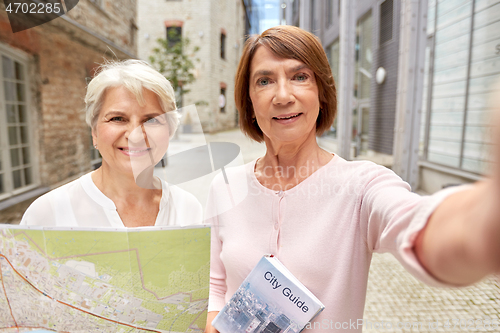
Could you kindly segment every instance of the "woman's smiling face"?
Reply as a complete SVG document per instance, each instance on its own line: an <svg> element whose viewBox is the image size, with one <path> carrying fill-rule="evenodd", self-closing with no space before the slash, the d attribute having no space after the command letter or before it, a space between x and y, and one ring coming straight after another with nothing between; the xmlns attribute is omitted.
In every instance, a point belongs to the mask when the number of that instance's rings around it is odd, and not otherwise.
<svg viewBox="0 0 500 333"><path fill-rule="evenodd" d="M155 164L162 158L168 147L169 141L169 134L166 116L159 103L157 96L149 90L143 88L144 105L140 105L135 95L122 86L109 88L105 93L104 100L96 125L92 133L93 141L97 146L102 157L102 166L112 172L131 175L140 173L147 167Z"/></svg>
<svg viewBox="0 0 500 333"><path fill-rule="evenodd" d="M249 93L257 123L265 136L274 143L290 143L295 142L300 143L316 131L316 121L318 117L320 105L317 85L314 72L300 60L279 58L265 47L260 46L256 51L250 65L250 82Z"/></svg>

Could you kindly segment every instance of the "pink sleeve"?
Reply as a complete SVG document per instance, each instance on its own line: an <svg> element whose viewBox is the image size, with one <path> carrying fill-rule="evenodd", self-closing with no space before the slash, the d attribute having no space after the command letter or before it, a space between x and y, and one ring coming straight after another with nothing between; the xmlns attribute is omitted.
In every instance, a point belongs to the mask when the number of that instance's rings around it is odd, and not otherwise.
<svg viewBox="0 0 500 333"><path fill-rule="evenodd" d="M220 311L225 304L225 296L227 288L226 285L226 274L224 265L221 259L222 243L220 239L218 230L219 228L217 215L215 211L216 207L214 202L213 187L210 190L209 197L207 201L207 209L208 213L207 216L212 216L208 221L211 225L211 251L210 274L210 287L208 311Z"/></svg>
<svg viewBox="0 0 500 333"><path fill-rule="evenodd" d="M459 186L440 191L431 196L421 196L410 191L410 186L392 171L384 167L378 166L366 173L368 181L361 198L361 228L366 228L363 233L366 237L367 246L372 252L391 252L409 272L426 284L434 286L449 286L437 280L429 274L419 262L414 251L414 244L419 233L425 226L432 213L445 198L455 192L468 187Z"/></svg>

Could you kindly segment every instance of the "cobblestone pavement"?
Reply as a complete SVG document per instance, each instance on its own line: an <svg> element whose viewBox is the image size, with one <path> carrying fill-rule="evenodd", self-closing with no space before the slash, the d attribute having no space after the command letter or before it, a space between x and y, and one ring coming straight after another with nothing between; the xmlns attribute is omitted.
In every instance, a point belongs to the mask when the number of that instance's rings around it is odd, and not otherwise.
<svg viewBox="0 0 500 333"><path fill-rule="evenodd" d="M364 316L365 323L362 332L500 332L500 279L496 277L491 277L473 286L462 288L433 288L425 285L406 272L396 259L391 254L374 254L371 266L368 287ZM486 319L494 320L488 323Z"/></svg>

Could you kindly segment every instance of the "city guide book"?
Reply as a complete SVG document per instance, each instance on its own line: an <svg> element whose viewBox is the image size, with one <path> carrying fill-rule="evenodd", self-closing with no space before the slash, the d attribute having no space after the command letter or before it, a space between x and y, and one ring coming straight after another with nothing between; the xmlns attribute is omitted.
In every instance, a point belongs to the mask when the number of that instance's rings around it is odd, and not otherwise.
<svg viewBox="0 0 500 333"><path fill-rule="evenodd" d="M307 323L315 317L324 309L324 305L275 257L271 255L265 255L258 263L250 273L229 301L211 323L220 333L297 333L303 330Z"/></svg>
<svg viewBox="0 0 500 333"><path fill-rule="evenodd" d="M209 288L210 226L119 228L73 228L0 225L0 332L27 332L35 329L56 332L126 332L130 333L195 332L201 333L205 327Z"/></svg>

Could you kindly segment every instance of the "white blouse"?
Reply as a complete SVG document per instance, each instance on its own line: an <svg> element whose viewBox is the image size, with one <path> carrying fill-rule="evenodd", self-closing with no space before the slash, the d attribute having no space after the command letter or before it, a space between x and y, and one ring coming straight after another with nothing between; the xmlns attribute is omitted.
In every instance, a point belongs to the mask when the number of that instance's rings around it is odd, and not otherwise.
<svg viewBox="0 0 500 333"><path fill-rule="evenodd" d="M74 227L108 227L121 228L125 227L116 209L114 202L103 194L94 183L91 177L91 173L87 173L78 179L53 190L38 198L30 205L24 214L20 225L26 225ZM162 179L162 196L160 202L158 214L154 226L181 226L201 224L203 220L203 211L201 205L194 195L175 186L170 186Z"/></svg>

